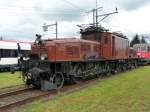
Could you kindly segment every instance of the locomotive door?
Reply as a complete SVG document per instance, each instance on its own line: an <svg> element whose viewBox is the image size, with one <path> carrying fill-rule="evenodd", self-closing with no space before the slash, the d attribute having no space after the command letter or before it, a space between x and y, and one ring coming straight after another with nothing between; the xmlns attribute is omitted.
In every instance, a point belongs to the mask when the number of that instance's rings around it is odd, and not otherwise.
<svg viewBox="0 0 150 112"><path fill-rule="evenodd" d="M112 57L115 58L115 38L116 37L112 36Z"/></svg>

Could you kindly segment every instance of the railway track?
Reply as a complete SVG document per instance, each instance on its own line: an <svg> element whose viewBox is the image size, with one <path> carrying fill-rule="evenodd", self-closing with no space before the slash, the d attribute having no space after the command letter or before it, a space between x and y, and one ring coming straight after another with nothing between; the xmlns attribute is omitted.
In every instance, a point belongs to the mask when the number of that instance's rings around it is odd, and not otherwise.
<svg viewBox="0 0 150 112"><path fill-rule="evenodd" d="M16 90L3 93L0 94L0 111L6 111L11 108L16 106L21 105L25 103L33 100L39 97L44 95L46 93L44 92L43 92L34 88L24 88Z"/></svg>
<svg viewBox="0 0 150 112"><path fill-rule="evenodd" d="M52 90L44 92L45 91L41 91L35 88L24 88L12 91L7 92L5 93L1 93L0 96L0 112L4 112L11 111L9 110L20 106L27 103L31 102L35 100L39 100L43 98L45 100L51 99L53 96L57 95L58 92L70 93L71 92L79 90L82 88L89 86L92 82L93 83L97 82L98 79L94 79L92 80L87 81L83 82L79 82L78 84L71 85L67 85L64 87L58 90Z"/></svg>
<svg viewBox="0 0 150 112"><path fill-rule="evenodd" d="M7 86L9 87L0 88L0 93L4 91L11 90L13 90L19 88L25 87L25 84L19 84L21 85Z"/></svg>
<svg viewBox="0 0 150 112"><path fill-rule="evenodd" d="M15 90L9 90L1 92L0 93L0 98L8 97L9 96L21 93L28 91L29 91L33 88L32 87L28 88L25 87L21 87ZM12 88L11 87L11 89L12 89Z"/></svg>

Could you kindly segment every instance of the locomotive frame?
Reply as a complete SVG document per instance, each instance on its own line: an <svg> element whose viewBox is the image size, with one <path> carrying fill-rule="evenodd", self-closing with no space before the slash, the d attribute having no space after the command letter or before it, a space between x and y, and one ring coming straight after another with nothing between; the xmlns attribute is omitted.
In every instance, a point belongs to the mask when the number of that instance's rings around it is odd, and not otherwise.
<svg viewBox="0 0 150 112"><path fill-rule="evenodd" d="M81 61L64 61L54 62L40 61L36 61L36 63L39 66L32 68L34 69L28 70L30 71L27 75L28 75L28 78L26 79L27 83L26 81L27 84L32 84L36 86L41 88L42 90L46 90L60 88L63 86L64 82L71 83L77 83L77 82L82 80L82 81L90 78L99 77L105 75L109 75L112 73L123 71L134 68L136 68L138 64L138 59L126 59L124 60L99 60ZM30 66L28 66L29 68L32 67L32 64L35 64L35 62L30 62ZM32 75L33 76L29 77L29 74L30 72ZM27 71L26 69L25 71Z"/></svg>

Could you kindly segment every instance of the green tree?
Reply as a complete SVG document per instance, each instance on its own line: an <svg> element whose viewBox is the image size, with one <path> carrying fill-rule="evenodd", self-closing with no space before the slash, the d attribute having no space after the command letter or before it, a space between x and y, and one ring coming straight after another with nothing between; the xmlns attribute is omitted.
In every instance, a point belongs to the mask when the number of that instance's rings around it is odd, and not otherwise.
<svg viewBox="0 0 150 112"><path fill-rule="evenodd" d="M141 41L141 43L147 43L144 36L142 36Z"/></svg>
<svg viewBox="0 0 150 112"><path fill-rule="evenodd" d="M139 35L137 33L133 38L130 43L130 45L132 48L134 44L138 44L141 43L140 40Z"/></svg>

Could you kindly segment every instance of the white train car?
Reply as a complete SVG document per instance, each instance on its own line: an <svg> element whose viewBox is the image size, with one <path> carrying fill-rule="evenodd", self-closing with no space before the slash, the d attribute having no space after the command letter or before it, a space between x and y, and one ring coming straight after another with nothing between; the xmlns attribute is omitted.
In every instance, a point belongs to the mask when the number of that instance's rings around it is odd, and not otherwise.
<svg viewBox="0 0 150 112"><path fill-rule="evenodd" d="M24 42L20 42L7 40L0 40L0 71L3 71L10 70L11 67L17 67L18 65L18 45L17 45L19 42L21 53L24 54L25 54L31 50L31 43Z"/></svg>

